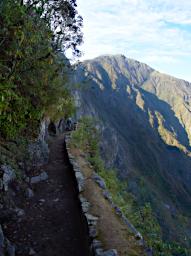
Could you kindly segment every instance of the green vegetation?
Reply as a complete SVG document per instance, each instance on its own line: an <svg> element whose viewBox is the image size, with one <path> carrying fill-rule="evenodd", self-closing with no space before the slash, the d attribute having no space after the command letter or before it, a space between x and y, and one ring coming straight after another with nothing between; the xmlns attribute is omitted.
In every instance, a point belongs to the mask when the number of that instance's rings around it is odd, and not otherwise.
<svg viewBox="0 0 191 256"><path fill-rule="evenodd" d="M99 136L98 131L96 128L96 121L88 117L84 117L80 120L78 128L76 131L72 133L72 144L77 147L77 146L83 150L83 151L88 152L93 158L98 152L98 144L97 144Z"/></svg>
<svg viewBox="0 0 191 256"><path fill-rule="evenodd" d="M154 255L159 256L188 256L189 252L184 248L178 244L174 243L165 243L162 239L162 232L160 226L156 217L149 202L142 205L140 205L132 194L128 192L128 183L120 181L115 170L106 169L103 161L100 156L99 149L99 133L96 127L96 122L88 117L84 117L79 122L79 128L72 133L71 144L83 150L87 155L88 160L93 166L95 170L105 181L108 189L112 195L113 200L115 204L119 206L125 215L141 233L146 241L149 248L152 248Z"/></svg>
<svg viewBox="0 0 191 256"><path fill-rule="evenodd" d="M74 53L79 54L77 46L82 40L80 29L82 21L75 10L75 1L47 1L49 0L28 1L24 4L19 0L5 0L0 2L0 101L0 138L11 139L21 135L34 136L38 131L39 124L43 117L48 116L53 119L70 115L74 112L74 105L68 89L66 85L68 81L67 77L70 70L67 61L64 62L60 52L67 48L71 48ZM52 32L52 28L58 32ZM70 23L67 22L70 18Z"/></svg>

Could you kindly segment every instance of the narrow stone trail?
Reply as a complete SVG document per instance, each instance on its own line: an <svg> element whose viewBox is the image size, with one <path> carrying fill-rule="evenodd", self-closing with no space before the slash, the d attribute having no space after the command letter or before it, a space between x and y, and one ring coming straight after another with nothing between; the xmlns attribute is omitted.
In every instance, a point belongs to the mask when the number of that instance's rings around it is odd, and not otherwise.
<svg viewBox="0 0 191 256"><path fill-rule="evenodd" d="M69 162L65 145L64 138L63 136L55 139L50 148L50 154L49 163L44 168L49 177L47 181L41 182L32 186L35 195L30 199L21 200L20 207L25 210L25 214L21 221L16 223L11 233L15 240L18 249L16 255L21 256L33 255L40 256L90 256L89 248L88 233L86 221L81 212L80 204L78 200L78 194L76 180L71 166Z"/></svg>

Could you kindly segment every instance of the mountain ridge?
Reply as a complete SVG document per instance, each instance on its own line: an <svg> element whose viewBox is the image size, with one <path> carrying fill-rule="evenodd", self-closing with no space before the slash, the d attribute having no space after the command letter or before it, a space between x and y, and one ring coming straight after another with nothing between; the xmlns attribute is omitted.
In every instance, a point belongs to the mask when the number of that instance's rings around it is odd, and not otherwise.
<svg viewBox="0 0 191 256"><path fill-rule="evenodd" d="M100 59L108 57L108 58L112 57L110 58L124 58L130 62L131 63L135 62L133 63L141 64L146 66L158 74L159 74L176 79L176 80L180 80L185 82L191 84L191 81L187 80L188 79L181 78L175 75L169 74L168 73L164 71L160 71L157 69L156 69L150 65L146 63L133 58L127 57L123 54L102 54L98 56L93 58L89 58L82 60L81 64L82 63L85 63L91 61L100 60Z"/></svg>

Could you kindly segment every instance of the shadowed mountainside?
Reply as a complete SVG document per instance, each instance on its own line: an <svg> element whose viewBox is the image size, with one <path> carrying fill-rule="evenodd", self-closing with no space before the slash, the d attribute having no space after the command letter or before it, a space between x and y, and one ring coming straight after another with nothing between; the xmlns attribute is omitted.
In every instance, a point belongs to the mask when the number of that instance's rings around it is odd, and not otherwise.
<svg viewBox="0 0 191 256"><path fill-rule="evenodd" d="M191 132L190 128L191 124L191 86L188 82L171 77L167 75L161 74L146 65L134 60L128 59L122 55L113 56L107 55L91 60L85 61L82 67L78 69L77 81L86 83L85 89L81 91L76 91L76 100L78 107L78 116L87 115L93 116L100 121L100 125L102 140L101 145L102 155L108 167L115 167L118 171L119 177L128 181L128 190L135 195L140 204L147 202L151 202L160 223L163 228L164 237L170 239L183 240L184 235L189 236L191 232L191 224L189 220L191 214L190 210L191 200L191 154L190 150L191 136Z"/></svg>

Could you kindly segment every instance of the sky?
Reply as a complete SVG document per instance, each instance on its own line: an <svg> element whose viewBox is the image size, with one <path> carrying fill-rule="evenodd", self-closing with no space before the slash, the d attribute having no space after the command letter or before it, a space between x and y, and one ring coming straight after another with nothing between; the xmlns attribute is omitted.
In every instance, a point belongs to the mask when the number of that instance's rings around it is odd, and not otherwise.
<svg viewBox="0 0 191 256"><path fill-rule="evenodd" d="M191 82L191 0L99 0L77 0L79 14L83 16L84 22L83 32L84 34L84 43L81 47L83 54L82 59L90 59L105 54L122 54L129 58L132 58L145 63L149 65L157 70Z"/></svg>

